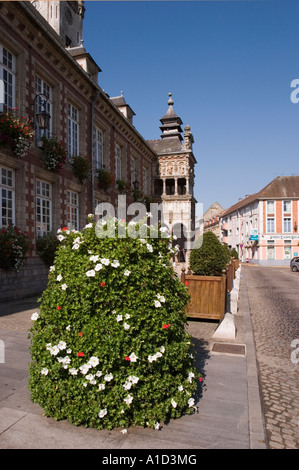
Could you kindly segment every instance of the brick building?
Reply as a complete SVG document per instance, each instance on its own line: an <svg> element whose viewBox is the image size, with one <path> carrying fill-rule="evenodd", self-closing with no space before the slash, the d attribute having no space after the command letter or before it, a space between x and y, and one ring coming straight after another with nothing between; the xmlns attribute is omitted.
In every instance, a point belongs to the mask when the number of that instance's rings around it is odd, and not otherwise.
<svg viewBox="0 0 299 470"><path fill-rule="evenodd" d="M84 1L0 2L0 113L12 108L19 120L27 116L34 122L35 132L34 140L26 155L21 158L16 156L7 145L0 141L1 227L14 224L29 234L31 245L30 254L23 268L18 273L0 270L0 300L40 292L45 285L48 269L36 254L36 238L44 233L55 232L64 225L74 229L82 229L87 221L87 214L94 213L97 204L108 201L117 207L118 196L125 191L128 205L135 200L153 196L153 172L159 171L159 156L154 146L143 138L133 125L134 112L125 100L124 96L110 97L98 85L98 74L102 71L83 46ZM66 147L67 160L57 171L50 170L42 163L44 140L54 138ZM90 164L90 171L87 179L81 180L74 174L73 156L86 156ZM49 121L46 129L38 124L38 117L47 114Z"/></svg>
<svg viewBox="0 0 299 470"><path fill-rule="evenodd" d="M220 225L220 241L226 244L231 248L236 248L242 261L249 259L259 264L272 265L270 264L288 265L293 257L299 255L299 231L298 227L299 213L299 176L289 176L276 178L260 191L241 200L221 214Z"/></svg>

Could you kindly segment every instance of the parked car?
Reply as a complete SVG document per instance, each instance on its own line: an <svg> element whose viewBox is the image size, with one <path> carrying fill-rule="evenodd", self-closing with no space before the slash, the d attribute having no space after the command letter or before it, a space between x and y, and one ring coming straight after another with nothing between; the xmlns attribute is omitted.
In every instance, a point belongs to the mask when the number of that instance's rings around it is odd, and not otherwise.
<svg viewBox="0 0 299 470"><path fill-rule="evenodd" d="M293 272L299 271L299 257L296 257L292 258L292 259L290 263L290 267Z"/></svg>

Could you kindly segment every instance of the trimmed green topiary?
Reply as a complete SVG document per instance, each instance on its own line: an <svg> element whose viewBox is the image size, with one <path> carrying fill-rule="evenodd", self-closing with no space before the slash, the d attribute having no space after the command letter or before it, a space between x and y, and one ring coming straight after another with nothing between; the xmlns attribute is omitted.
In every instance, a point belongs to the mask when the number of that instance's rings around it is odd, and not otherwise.
<svg viewBox="0 0 299 470"><path fill-rule="evenodd" d="M205 232L203 235L203 240L201 248L196 248L191 251L190 258L190 268L193 273L197 275L214 276L218 276L222 274L222 270L226 268L226 264L229 260L227 249L222 245L215 234L211 232Z"/></svg>
<svg viewBox="0 0 299 470"><path fill-rule="evenodd" d="M83 425L100 429L134 425L157 427L161 423L194 411L194 395L199 375L195 369L190 335L186 331L186 318L185 309L189 298L186 287L178 280L169 264L170 250L169 239L162 238L165 232L159 230L159 238L147 238L143 235L133 238L133 231L139 230L142 225L119 222L115 224L117 233L126 234L129 230L131 236L98 238L106 225L98 225L98 233L93 223L89 223L81 233L63 228L60 234L61 245L58 249L54 265L50 269L49 283L41 298L40 314L33 314L31 333L31 357L29 385L32 401L39 403L47 415L59 420L66 419L76 425Z"/></svg>

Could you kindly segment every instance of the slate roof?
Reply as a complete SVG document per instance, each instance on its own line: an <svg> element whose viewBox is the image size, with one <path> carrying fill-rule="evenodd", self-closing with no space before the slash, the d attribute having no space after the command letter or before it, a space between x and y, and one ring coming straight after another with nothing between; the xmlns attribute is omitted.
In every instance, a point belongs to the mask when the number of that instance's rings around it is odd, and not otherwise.
<svg viewBox="0 0 299 470"><path fill-rule="evenodd" d="M221 215L222 218L231 213L252 203L257 200L276 199L294 199L299 198L299 176L279 176L273 180L266 186L258 192L248 196L238 202L229 208L224 211Z"/></svg>
<svg viewBox="0 0 299 470"><path fill-rule="evenodd" d="M148 140L147 142L157 154L165 154L175 152L180 152L185 151L183 147L179 138L177 137L168 137L167 139L155 140Z"/></svg>

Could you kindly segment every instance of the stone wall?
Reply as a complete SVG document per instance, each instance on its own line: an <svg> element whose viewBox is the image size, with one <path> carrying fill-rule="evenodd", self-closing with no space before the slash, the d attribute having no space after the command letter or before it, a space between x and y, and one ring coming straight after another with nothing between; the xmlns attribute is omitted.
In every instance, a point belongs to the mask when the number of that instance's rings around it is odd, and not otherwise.
<svg viewBox="0 0 299 470"><path fill-rule="evenodd" d="M49 270L39 257L33 257L27 259L21 269L17 272L10 270L6 270L0 269L0 303L11 300L15 300L40 295L47 285Z"/></svg>

